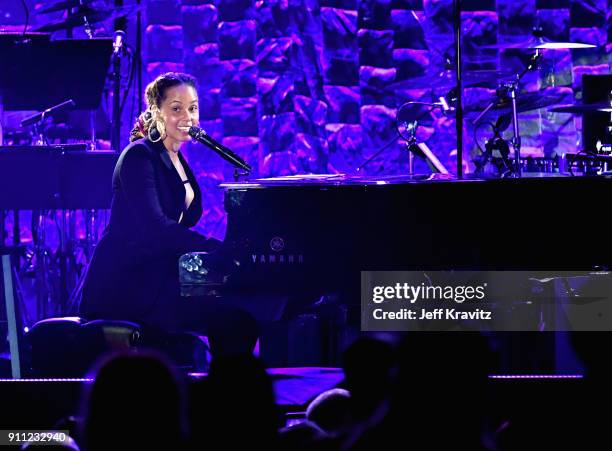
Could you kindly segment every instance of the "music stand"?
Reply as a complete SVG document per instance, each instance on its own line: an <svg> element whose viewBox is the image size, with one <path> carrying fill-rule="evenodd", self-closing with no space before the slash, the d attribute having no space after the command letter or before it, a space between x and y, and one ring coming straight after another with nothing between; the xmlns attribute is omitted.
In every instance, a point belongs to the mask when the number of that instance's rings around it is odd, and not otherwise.
<svg viewBox="0 0 612 451"><path fill-rule="evenodd" d="M17 39L0 39L0 53L3 57L3 69L0 73L0 96L5 110L34 110L39 111L71 99L76 103L75 110L93 110L99 107L112 51L112 40L108 38L90 39L56 40L52 41L38 40L29 40L22 42Z"/></svg>

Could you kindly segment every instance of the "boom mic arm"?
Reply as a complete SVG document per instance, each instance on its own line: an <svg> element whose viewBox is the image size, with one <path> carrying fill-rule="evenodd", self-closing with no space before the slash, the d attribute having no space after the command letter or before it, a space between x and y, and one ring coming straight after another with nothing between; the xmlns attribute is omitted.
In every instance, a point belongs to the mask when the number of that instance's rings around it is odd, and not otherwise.
<svg viewBox="0 0 612 451"><path fill-rule="evenodd" d="M245 171L251 172L252 168L239 156L226 147L215 140L202 129L196 126L191 126L188 133L196 141L210 148L227 161L236 167Z"/></svg>
<svg viewBox="0 0 612 451"><path fill-rule="evenodd" d="M21 121L20 126L23 127L33 125L58 112L67 109L72 108L76 106L75 102L71 99L66 101L40 112L28 117Z"/></svg>

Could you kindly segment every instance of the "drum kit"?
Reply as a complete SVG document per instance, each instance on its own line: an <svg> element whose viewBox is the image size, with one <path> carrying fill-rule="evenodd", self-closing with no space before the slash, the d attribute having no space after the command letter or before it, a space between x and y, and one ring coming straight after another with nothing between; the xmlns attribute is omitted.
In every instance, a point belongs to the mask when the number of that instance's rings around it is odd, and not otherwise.
<svg viewBox="0 0 612 451"><path fill-rule="evenodd" d="M94 25L110 20L114 20L127 17L141 11L143 7L139 5L134 5L110 8L106 7L106 2L98 0L63 0L38 10L36 14L45 15L65 11L67 16L59 21L49 23L38 28L34 31L48 33L65 30L71 30L78 27L84 27L85 32L92 38L95 34L95 29Z"/></svg>
<svg viewBox="0 0 612 451"><path fill-rule="evenodd" d="M494 135L481 150L481 155L473 160L477 175L485 175L484 171L485 167L492 165L496 168L492 173L497 177L521 177L523 168L529 169L533 167L533 159L521 157L521 139L518 114L526 112L551 107L548 111L555 113L567 113L579 115L592 112L612 113L612 96L608 102L561 105L565 96L558 92L522 92L521 82L527 73L538 68L545 51L595 48L595 45L573 42L562 42L547 40L542 34L541 29L534 29L534 36L527 41L487 46L482 47L488 50L521 50L533 53L520 73L514 74L502 71L486 70L464 71L462 85L466 88L487 88L495 91L494 97L487 101L463 102L462 117L477 128L482 124L491 124ZM406 142L408 148L414 147L419 122L426 122L431 116L431 112L437 110L446 116L454 117L456 112L456 80L454 71L446 70L440 73L401 81L390 85L389 89L403 91L415 89L431 89L436 95L444 93L433 102L409 101L404 103L397 109L396 124L399 134ZM563 165L552 159L543 166L553 168L558 172L563 170ZM500 134L511 125L513 134L509 144ZM514 159L510 160L511 146L514 152Z"/></svg>

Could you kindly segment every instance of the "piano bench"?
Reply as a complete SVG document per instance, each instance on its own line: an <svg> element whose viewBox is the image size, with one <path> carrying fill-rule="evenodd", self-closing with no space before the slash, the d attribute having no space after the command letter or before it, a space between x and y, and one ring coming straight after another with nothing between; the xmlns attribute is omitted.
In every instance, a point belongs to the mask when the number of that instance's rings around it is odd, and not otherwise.
<svg viewBox="0 0 612 451"><path fill-rule="evenodd" d="M141 325L130 321L98 319L83 323L80 334L83 363L89 370L100 357L106 354L116 352L128 352L136 349L141 345L142 329Z"/></svg>
<svg viewBox="0 0 612 451"><path fill-rule="evenodd" d="M133 349L149 349L165 356L175 368L182 372L207 372L210 359L210 355L206 338L193 333L180 331L169 331L158 328L126 321L110 320L95 320L82 325L82 331L87 338L90 348L95 350L92 356L97 357L108 352L119 351L129 351Z"/></svg>
<svg viewBox="0 0 612 451"><path fill-rule="evenodd" d="M169 332L128 321L99 319L91 321L76 317L61 317L42 320L35 324L26 335L25 341L29 351L29 368L32 377L84 377L99 358L111 352L127 352L140 349L149 349L164 355L179 371L194 372L207 372L210 360L210 355L206 337L201 337L196 334L184 332Z"/></svg>
<svg viewBox="0 0 612 451"><path fill-rule="evenodd" d="M87 370L83 362L83 344L81 338L81 327L85 320L78 317L61 317L44 319L34 324L24 336L24 360L27 359L24 365L24 374L36 378L45 378L82 377Z"/></svg>

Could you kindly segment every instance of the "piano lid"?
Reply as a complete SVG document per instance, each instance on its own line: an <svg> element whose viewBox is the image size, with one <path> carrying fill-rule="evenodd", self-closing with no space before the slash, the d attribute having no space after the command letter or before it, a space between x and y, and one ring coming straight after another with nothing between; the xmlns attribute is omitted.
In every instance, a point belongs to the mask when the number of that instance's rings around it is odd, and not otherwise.
<svg viewBox="0 0 612 451"><path fill-rule="evenodd" d="M426 174L383 176L352 176L344 174L295 174L297 175L282 176L266 178L254 179L243 182L225 183L218 185L222 188L229 189L262 188L278 186L330 186L353 185L387 185L455 180L455 176L444 174Z"/></svg>

